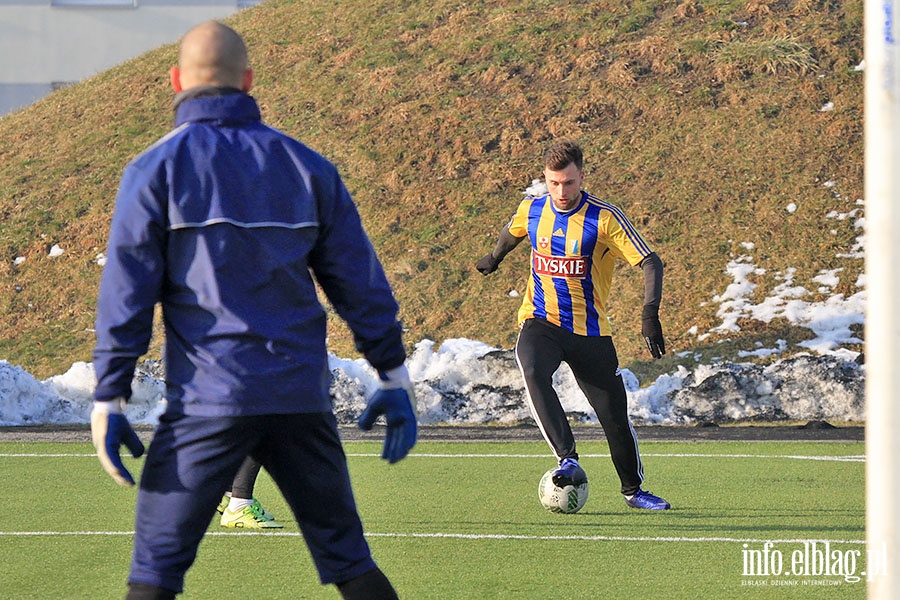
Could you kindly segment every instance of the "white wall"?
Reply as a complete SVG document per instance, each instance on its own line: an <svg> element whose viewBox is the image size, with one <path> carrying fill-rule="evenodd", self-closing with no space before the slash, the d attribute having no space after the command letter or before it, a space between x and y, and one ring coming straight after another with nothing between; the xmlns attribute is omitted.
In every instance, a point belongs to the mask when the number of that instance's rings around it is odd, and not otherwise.
<svg viewBox="0 0 900 600"><path fill-rule="evenodd" d="M225 18L244 7L262 2L250 0L134 0L132 7L77 6L92 0L57 0L58 5L51 0L11 2L0 0L0 115L27 105L50 92L54 84L77 82L164 44L176 42L190 28L206 20ZM95 0L93 4L102 4L104 0Z"/></svg>

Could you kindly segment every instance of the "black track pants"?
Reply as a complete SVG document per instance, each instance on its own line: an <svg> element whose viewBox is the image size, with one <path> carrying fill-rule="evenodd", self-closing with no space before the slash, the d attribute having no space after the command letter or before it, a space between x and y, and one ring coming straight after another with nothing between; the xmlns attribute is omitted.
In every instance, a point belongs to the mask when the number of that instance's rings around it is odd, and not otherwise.
<svg viewBox="0 0 900 600"><path fill-rule="evenodd" d="M250 456L248 456L240 468L233 481L231 491L233 497L243 499L253 499L255 483L262 465Z"/></svg>
<svg viewBox="0 0 900 600"><path fill-rule="evenodd" d="M618 361L612 338L608 336L579 336L541 319L528 319L523 325L516 343L516 359L525 382L526 392L532 413L543 435L558 459L569 457L577 458L575 439L557 394L552 385L552 377L562 362L566 362L571 369L579 386L594 410L605 432L612 460L621 482L622 494L631 495L638 490L643 480L643 469L635 433L628 417L626 392L618 367Z"/></svg>

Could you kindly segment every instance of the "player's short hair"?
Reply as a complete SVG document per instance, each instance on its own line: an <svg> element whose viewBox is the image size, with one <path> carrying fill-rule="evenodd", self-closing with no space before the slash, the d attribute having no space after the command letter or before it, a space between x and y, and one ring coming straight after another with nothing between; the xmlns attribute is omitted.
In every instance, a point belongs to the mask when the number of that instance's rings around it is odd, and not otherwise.
<svg viewBox="0 0 900 600"><path fill-rule="evenodd" d="M579 171L583 170L583 152L581 148L577 143L570 141L561 141L553 144L547 149L544 155L544 165L546 169L553 171L560 171L566 168L570 164L574 164Z"/></svg>

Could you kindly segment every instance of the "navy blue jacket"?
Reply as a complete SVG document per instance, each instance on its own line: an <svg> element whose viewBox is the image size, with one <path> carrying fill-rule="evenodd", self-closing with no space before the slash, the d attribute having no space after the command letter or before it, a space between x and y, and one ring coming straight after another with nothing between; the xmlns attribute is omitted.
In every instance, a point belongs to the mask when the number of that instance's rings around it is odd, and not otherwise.
<svg viewBox="0 0 900 600"><path fill-rule="evenodd" d="M326 313L318 299L314 279L353 333L357 348L379 372L400 366L405 359L396 302L351 198L334 165L301 143L262 123L256 102L244 93L185 99L176 110L176 128L132 161L124 170L112 220L107 257L99 291L94 362L98 383L94 399L130 398L135 361L148 350L155 304L161 303L166 336L165 353L168 409L201 416L277 414L330 411L326 342Z"/></svg>

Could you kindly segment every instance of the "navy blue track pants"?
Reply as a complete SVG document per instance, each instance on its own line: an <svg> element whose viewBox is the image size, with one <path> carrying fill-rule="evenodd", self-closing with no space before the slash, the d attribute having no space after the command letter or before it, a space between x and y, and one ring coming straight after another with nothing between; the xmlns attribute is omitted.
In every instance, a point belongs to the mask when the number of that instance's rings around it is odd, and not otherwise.
<svg viewBox="0 0 900 600"><path fill-rule="evenodd" d="M137 501L134 550L129 582L150 584L182 592L185 572L195 559L199 543L216 511L216 507L246 457L251 455L264 466L286 499L299 525L323 584L348 581L376 568L363 533L351 487L345 455L340 440L334 415L330 412L236 417L203 417L163 414L150 446L141 478Z"/></svg>

